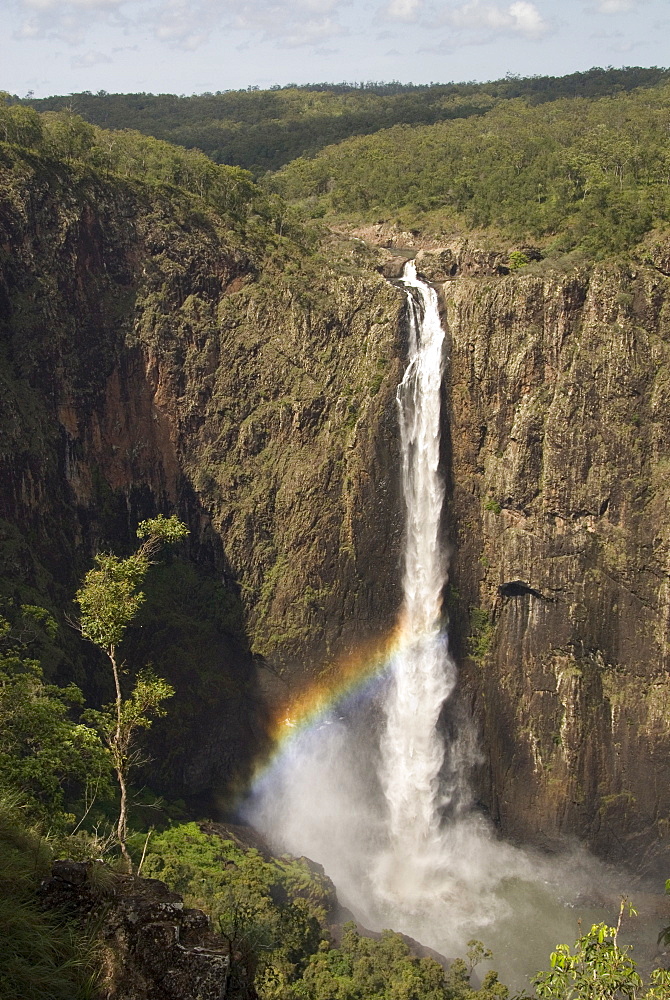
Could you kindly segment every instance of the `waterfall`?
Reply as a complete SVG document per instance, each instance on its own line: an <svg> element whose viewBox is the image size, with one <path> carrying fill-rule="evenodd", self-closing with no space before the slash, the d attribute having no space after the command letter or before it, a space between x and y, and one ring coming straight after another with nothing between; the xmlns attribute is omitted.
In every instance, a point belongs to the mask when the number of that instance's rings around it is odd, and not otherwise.
<svg viewBox="0 0 670 1000"><path fill-rule="evenodd" d="M561 901L593 881L593 861L571 856L568 871L499 840L487 818L473 806L469 784L470 769L478 754L472 724L452 703L457 671L449 652L441 604L448 566L440 529L445 491L440 469L440 409L445 343L436 292L418 277L411 261L401 277L407 298L410 358L397 391L405 514L404 592L398 637L388 669L376 675L373 683L323 710L318 719L296 733L254 787L245 815L277 848L318 861L334 881L341 901L369 929L394 928L449 956L465 953L470 938L481 938L494 949L496 967L521 988L520 971L534 971L560 938L571 940L573 917Z"/></svg>
<svg viewBox="0 0 670 1000"><path fill-rule="evenodd" d="M402 460L402 481L406 515L401 643L392 665L392 680L384 707L386 720L381 742L380 778L388 809L388 846L382 862L389 894L408 901L408 893L418 902L424 897L428 882L433 882L441 844L441 805L440 777L445 755L444 740L437 727L442 707L456 685L456 672L442 628L442 592L446 579L446 562L439 532L445 489L440 469L440 437L441 393L445 334L440 319L436 291L417 278L415 264L407 262L402 279L407 291L409 326L409 357L405 375L397 390ZM389 882L402 870L402 883L389 886Z"/></svg>

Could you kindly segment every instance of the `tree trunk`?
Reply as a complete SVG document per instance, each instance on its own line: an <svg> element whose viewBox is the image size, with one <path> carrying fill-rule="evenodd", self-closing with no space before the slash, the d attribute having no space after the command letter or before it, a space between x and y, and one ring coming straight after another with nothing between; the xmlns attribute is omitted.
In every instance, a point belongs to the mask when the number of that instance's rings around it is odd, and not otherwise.
<svg viewBox="0 0 670 1000"><path fill-rule="evenodd" d="M117 825L117 838L123 856L128 866L128 870L132 874L133 868L132 861L126 845L128 804L127 799L126 771L125 760L122 745L122 696L120 684L119 670L115 656L115 649L113 645L108 648L107 653L111 663L113 672L116 694L115 704L116 708L116 726L112 742L112 750L117 778L120 790L120 798L119 815Z"/></svg>

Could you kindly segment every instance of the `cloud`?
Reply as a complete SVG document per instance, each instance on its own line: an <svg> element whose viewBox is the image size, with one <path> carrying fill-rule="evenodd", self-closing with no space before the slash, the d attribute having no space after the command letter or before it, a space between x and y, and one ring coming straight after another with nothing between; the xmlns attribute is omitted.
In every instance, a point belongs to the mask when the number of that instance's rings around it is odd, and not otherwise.
<svg viewBox="0 0 670 1000"><path fill-rule="evenodd" d="M458 30L466 32L473 36L479 36L476 40L487 40L500 35L520 35L529 39L538 39L544 36L551 30L548 22L543 19L536 5L528 0L517 0L506 7L493 3L486 3L479 0L469 0L465 4L444 12L443 20Z"/></svg>
<svg viewBox="0 0 670 1000"><path fill-rule="evenodd" d="M99 23L121 25L127 23L122 11L128 0L18 0L17 6L24 19L14 33L17 39L56 38L73 45L79 45L84 41L90 29Z"/></svg>
<svg viewBox="0 0 670 1000"><path fill-rule="evenodd" d="M112 63L112 59L104 53L90 50L86 53L74 56L71 60L71 67L75 69L82 68L89 68L99 64Z"/></svg>
<svg viewBox="0 0 670 1000"><path fill-rule="evenodd" d="M392 19L407 22L415 21L417 18L422 6L422 0L390 0L385 12L388 17Z"/></svg>
<svg viewBox="0 0 670 1000"><path fill-rule="evenodd" d="M16 34L18 38L58 38L74 45L82 44L93 27L107 25L125 28L128 32L139 29L149 30L158 41L175 48L194 50L209 40L217 29L241 31L283 47L320 45L346 33L338 18L338 10L348 0L240 0L137 0L16 0L17 6L26 17Z"/></svg>
<svg viewBox="0 0 670 1000"><path fill-rule="evenodd" d="M334 14L340 0L276 0L270 3L256 2L247 2L240 7L230 23L231 27L257 35L264 41L274 41L283 47L293 48L309 45L319 45L347 33Z"/></svg>

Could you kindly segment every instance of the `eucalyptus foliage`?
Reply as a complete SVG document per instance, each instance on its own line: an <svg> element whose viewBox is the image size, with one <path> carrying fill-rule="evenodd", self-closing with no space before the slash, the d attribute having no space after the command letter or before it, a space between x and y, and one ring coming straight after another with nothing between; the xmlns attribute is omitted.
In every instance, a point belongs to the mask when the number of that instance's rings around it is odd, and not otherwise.
<svg viewBox="0 0 670 1000"><path fill-rule="evenodd" d="M551 956L551 969L538 973L533 982L537 996L542 1000L628 1000L668 1000L670 996L670 971L657 969L652 973L649 985L646 989L628 948L618 946L618 928L603 923L593 924L587 933L578 939L573 950L566 944L559 944Z"/></svg>
<svg viewBox="0 0 670 1000"><path fill-rule="evenodd" d="M140 759L136 745L138 730L150 728L153 719L166 713L162 703L174 694L174 689L147 667L138 673L129 695L124 696L120 678L126 667L118 658L117 647L145 599L144 593L139 589L152 564L153 558L163 544L175 543L188 535L188 528L175 517L159 516L139 523L137 535L141 542L136 552L123 559L111 554L98 554L94 568L87 573L76 597L81 610L79 625L82 635L101 649L109 660L115 685L116 701L100 710L90 710L87 716L101 734L110 752L120 791L119 815L116 827L117 840L128 865L132 869L132 861L126 845L128 826L128 775Z"/></svg>
<svg viewBox="0 0 670 1000"><path fill-rule="evenodd" d="M15 626L0 616L0 791L17 796L26 818L53 832L65 832L76 819L68 807L67 791L71 801L78 789L93 784L101 791L108 790L111 760L95 729L79 717L84 701L81 691L73 683L64 687L45 683L40 663L26 654L27 626L32 622L54 630L56 624L44 609L24 606Z"/></svg>
<svg viewBox="0 0 670 1000"><path fill-rule="evenodd" d="M544 104L566 97L599 97L653 86L668 78L668 71L657 68L628 67L621 69L595 68L561 77L543 76L522 77L512 74L496 81L415 85L410 83L369 81L278 86L192 95L83 93L39 99L26 99L14 105L59 112L72 106L88 121L112 129L132 129L178 145L202 150L216 162L241 166L259 174L278 168L298 156L313 155L324 146L341 141L353 135L366 135L401 123L413 125L478 116L501 102L521 97L530 104Z"/></svg>

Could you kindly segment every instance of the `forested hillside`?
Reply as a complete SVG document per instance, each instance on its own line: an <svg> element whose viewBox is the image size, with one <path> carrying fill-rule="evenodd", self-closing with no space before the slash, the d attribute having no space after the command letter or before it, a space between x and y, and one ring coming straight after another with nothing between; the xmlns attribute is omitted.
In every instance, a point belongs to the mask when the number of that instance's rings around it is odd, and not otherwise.
<svg viewBox="0 0 670 1000"><path fill-rule="evenodd" d="M416 125L478 116L501 103L521 97L531 106L566 98L611 96L638 88L654 86L668 79L667 69L633 67L624 69L594 69L561 77L508 78L487 83L454 83L419 86L398 84L316 84L188 96L141 94L84 93L21 101L41 111L58 111L69 107L89 122L108 129L132 129L189 148L197 147L217 162L241 166L257 174L276 169L299 156L312 156L325 146L353 136L373 133L397 124Z"/></svg>
<svg viewBox="0 0 670 1000"><path fill-rule="evenodd" d="M615 97L563 99L534 107L522 99L506 101L479 118L412 128L403 124L368 137L356 137L323 150L317 157L296 159L269 180L269 186L313 214L332 220L385 221L443 236L486 230L504 240L536 242L559 253L579 248L594 257L629 250L651 229L665 225L670 217L670 87L665 85Z"/></svg>

